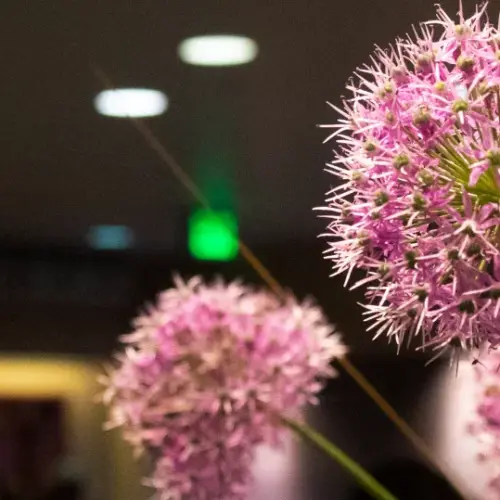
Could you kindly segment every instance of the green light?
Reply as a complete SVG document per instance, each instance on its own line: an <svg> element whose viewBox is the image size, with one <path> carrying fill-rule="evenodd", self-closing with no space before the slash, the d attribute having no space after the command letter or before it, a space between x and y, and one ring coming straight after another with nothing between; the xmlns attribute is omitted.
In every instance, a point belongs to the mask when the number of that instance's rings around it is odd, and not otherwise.
<svg viewBox="0 0 500 500"><path fill-rule="evenodd" d="M238 242L236 238L238 229L236 216L231 212L227 211L212 212L205 210L198 210L190 216L188 228L188 240L189 250L192 256L198 260L225 261L233 260L236 256L238 252Z"/></svg>

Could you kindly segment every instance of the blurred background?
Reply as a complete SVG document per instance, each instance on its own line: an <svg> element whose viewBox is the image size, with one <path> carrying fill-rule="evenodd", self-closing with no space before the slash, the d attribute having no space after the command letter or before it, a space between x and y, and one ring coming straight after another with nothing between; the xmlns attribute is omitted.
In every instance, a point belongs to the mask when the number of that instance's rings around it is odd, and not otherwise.
<svg viewBox="0 0 500 500"><path fill-rule="evenodd" d="M272 1L151 0L144 2L100 0L2 1L0 9L1 110L3 123L0 149L0 499L34 498L139 500L149 498L152 492L138 485L148 463L136 463L116 433L102 433L104 411L95 401L97 375L142 305L171 284L172 274L237 277L259 284L259 278L237 254L230 234L193 201L127 120L105 115L123 112L120 106L98 110L96 96L106 87L93 71L99 67L117 87L154 89L158 116L146 118L148 125L200 186L211 203L281 281L300 297L313 295L342 332L352 351L352 359L405 418L414 425L439 456L446 457L463 484L479 483L472 446L459 436L468 417L467 391L446 364L436 362L425 368L426 356L403 350L399 355L383 339L373 342L364 327L357 302L363 295L344 291L341 279L329 279L329 263L321 259L325 243L317 237L325 225L312 212L336 180L321 170L332 157L333 144L321 144L327 133L316 125L333 122L336 116L324 101L338 103L351 72L366 60L375 43L384 46L434 14L434 0ZM421 458L349 377L342 372L323 394L321 407L310 411L310 420L366 467L402 493L400 498L455 498L425 466ZM252 500L364 499L350 479L316 451L291 440L285 452L260 451L256 466L257 481ZM247 36L248 62L237 66L196 65L180 60L179 45L190 36L231 34ZM458 9L458 1L442 2L451 15ZM465 0L466 11L471 14L474 2Z"/></svg>

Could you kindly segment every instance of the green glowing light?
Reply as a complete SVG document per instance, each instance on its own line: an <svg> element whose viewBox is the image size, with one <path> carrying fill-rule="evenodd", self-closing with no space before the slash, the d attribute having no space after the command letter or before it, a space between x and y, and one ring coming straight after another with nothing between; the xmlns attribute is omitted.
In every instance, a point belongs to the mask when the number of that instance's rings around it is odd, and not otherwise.
<svg viewBox="0 0 500 500"><path fill-rule="evenodd" d="M212 212L204 210L198 210L190 216L188 224L188 244L191 255L198 260L221 261L229 261L234 259L238 253L238 242L236 237L238 230L237 220L234 214L229 211L222 211Z"/></svg>

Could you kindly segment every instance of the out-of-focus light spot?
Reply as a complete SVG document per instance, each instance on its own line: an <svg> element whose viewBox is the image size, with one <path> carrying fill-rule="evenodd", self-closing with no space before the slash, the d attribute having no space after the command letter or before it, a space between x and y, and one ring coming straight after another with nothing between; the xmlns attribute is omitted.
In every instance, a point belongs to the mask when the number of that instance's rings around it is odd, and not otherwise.
<svg viewBox="0 0 500 500"><path fill-rule="evenodd" d="M214 212L203 210L199 210L190 216L188 223L188 245L191 255L198 260L223 261L233 260L237 256L238 250L238 242L236 237L238 229L237 220L234 214L229 211L220 211Z"/></svg>
<svg viewBox="0 0 500 500"><path fill-rule="evenodd" d="M87 243L93 248L99 250L124 250L130 248L133 244L134 240L134 236L132 231L129 227L121 225L100 225L96 226L92 226L87 233Z"/></svg>
<svg viewBox="0 0 500 500"><path fill-rule="evenodd" d="M80 393L86 391L86 386L90 384L90 391L94 390L93 386L95 375L90 366L82 363L39 357L12 357L0 356L0 395L4 397L9 396L19 398L32 397L45 398L75 393Z"/></svg>
<svg viewBox="0 0 500 500"><path fill-rule="evenodd" d="M244 64L253 61L256 57L258 53L258 47L255 41L247 37L234 35L205 35L188 38L182 41L178 49L178 53L181 60L188 64L203 66L231 66Z"/></svg>
<svg viewBox="0 0 500 500"><path fill-rule="evenodd" d="M98 113L107 116L123 118L137 118L157 116L165 112L168 107L168 99L165 94L157 90L142 88L124 88L102 91L94 98L94 106Z"/></svg>

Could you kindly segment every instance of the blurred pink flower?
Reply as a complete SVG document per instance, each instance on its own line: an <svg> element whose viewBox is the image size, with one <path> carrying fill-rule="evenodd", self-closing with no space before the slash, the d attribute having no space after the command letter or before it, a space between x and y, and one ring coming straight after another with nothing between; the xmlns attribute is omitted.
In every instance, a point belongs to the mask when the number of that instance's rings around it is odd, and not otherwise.
<svg viewBox="0 0 500 500"><path fill-rule="evenodd" d="M468 432L476 438L480 447L478 458L483 467L487 467L491 478L489 485L491 498L495 499L500 498L500 352L492 351L486 356L481 356L474 369L476 384L476 414L467 427Z"/></svg>
<svg viewBox="0 0 500 500"><path fill-rule="evenodd" d="M325 379L335 375L330 361L346 354L346 348L318 308L310 304L300 304L290 295L283 302L268 292L259 292L237 283L205 285L198 277L185 283L176 279L176 287L161 294L156 305L135 321L135 332L121 338L126 348L117 358L118 362L105 379L104 402L110 406L110 426L121 426L125 437L138 450L148 450L154 458L155 470L148 483L159 491L163 499L179 500L187 497L201 499L244 499L251 477L251 465L256 444L280 444L280 416L297 417L307 403L314 403Z"/></svg>

